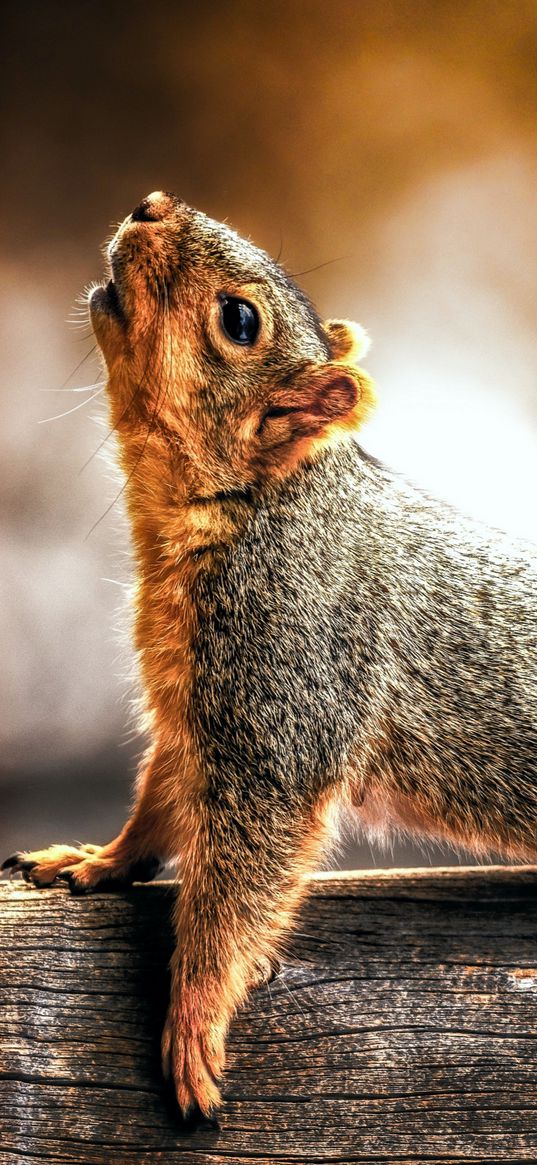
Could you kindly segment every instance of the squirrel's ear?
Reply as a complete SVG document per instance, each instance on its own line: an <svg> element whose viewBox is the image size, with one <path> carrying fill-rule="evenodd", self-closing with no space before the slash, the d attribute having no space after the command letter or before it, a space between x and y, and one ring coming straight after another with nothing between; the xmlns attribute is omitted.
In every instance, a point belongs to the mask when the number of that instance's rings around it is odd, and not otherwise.
<svg viewBox="0 0 537 1165"><path fill-rule="evenodd" d="M360 369L352 365L331 362L307 368L300 378L303 386L301 403L304 414L311 422L312 433L316 427L319 432L332 425L339 428L358 429L368 417L375 403L375 396L371 379Z"/></svg>
<svg viewBox="0 0 537 1165"><path fill-rule="evenodd" d="M340 440L347 434L359 429L372 411L376 400L372 380L358 367L333 362L323 364L307 365L284 387L274 394L257 430L264 468L278 475L285 473L301 460L327 445Z"/></svg>
<svg viewBox="0 0 537 1165"><path fill-rule="evenodd" d="M359 428L367 418L375 403L375 396L371 379L360 369L355 366L329 362L305 366L286 388L275 394L265 415L260 432L267 441L280 441L284 435L288 439L315 438L336 430L350 430Z"/></svg>
<svg viewBox="0 0 537 1165"><path fill-rule="evenodd" d="M364 328L360 325L351 321L343 320L328 320L323 323L323 329L328 339L332 361L341 361L350 364L356 363L368 352L370 345L370 340Z"/></svg>

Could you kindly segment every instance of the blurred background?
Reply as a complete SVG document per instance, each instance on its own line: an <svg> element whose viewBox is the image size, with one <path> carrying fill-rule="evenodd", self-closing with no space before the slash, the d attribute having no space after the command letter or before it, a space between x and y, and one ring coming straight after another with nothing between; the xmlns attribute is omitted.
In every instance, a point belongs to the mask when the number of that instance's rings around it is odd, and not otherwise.
<svg viewBox="0 0 537 1165"><path fill-rule="evenodd" d="M108 841L124 821L139 746L131 713L132 670L122 592L129 577L128 535L118 502L106 513L120 486L97 449L106 434L100 367L89 328L73 324L73 309L87 282L102 277L101 245L114 224L155 188L172 189L214 217L224 218L302 275L300 281L325 316L348 316L365 324L374 341L367 365L378 382L381 407L362 439L366 447L435 493L495 525L537 541L537 117L537 5L486 0L308 0L187 4L176 0L62 3L55 0L19 0L2 6L1 365L0 483L1 517L0 855L57 841ZM445 863L454 857L405 843L386 854L351 842L336 860L341 866Z"/></svg>

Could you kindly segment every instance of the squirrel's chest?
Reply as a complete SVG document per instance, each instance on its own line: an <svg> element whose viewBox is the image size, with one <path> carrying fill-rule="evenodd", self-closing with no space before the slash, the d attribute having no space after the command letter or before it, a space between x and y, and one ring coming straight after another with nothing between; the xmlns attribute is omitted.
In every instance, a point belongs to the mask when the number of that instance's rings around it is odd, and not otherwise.
<svg viewBox="0 0 537 1165"><path fill-rule="evenodd" d="M309 779L312 787L343 766L356 731L356 688L350 676L353 652L346 622L338 616L323 574L305 570L305 565L280 557L251 553L235 559L216 577L200 578L196 590L197 631L194 638L191 711L199 748L208 770L221 785L224 773L235 779L239 769L268 788L278 788L283 779L287 788Z"/></svg>
<svg viewBox="0 0 537 1165"><path fill-rule="evenodd" d="M158 572L144 572L138 585L135 596L135 643L152 731L170 740L175 735L183 741L189 718L188 712L191 703L194 672L193 646L197 630L197 610L191 594L195 576L192 564L187 561L183 564L160 564Z"/></svg>

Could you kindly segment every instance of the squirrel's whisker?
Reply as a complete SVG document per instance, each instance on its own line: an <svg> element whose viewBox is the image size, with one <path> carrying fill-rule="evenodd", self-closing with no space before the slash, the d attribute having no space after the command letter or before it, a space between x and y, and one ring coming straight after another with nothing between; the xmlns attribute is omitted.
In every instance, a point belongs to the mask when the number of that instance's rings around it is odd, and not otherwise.
<svg viewBox="0 0 537 1165"><path fill-rule="evenodd" d="M72 371L69 375L64 381L60 387L61 389L65 388L68 383L72 378L80 369L85 362L97 351L98 346L97 341L86 354L79 362Z"/></svg>
<svg viewBox="0 0 537 1165"><path fill-rule="evenodd" d="M51 417L40 419L37 424L48 423L55 420L61 419L68 416L82 408L96 398L101 395L104 390L104 384L89 396L64 412Z"/></svg>
<svg viewBox="0 0 537 1165"><path fill-rule="evenodd" d="M112 427L96 448L89 456L78 471L79 476L101 451L112 435L115 433L144 388L144 379L149 367L152 357L152 353L149 346L145 366L140 381L135 388L130 399L123 410L120 416ZM154 315L158 313L158 301L157 306ZM90 530L86 538L92 531ZM106 516L107 510L103 516Z"/></svg>
<svg viewBox="0 0 537 1165"><path fill-rule="evenodd" d="M90 385L70 388L61 387L51 388L43 388L38 391L46 393L56 392L54 393L87 393L97 388L104 387L106 382L102 381L98 381Z"/></svg>
<svg viewBox="0 0 537 1165"><path fill-rule="evenodd" d="M344 261L348 256L341 256L320 263L308 269L298 272L290 273L291 278L297 278L317 271L331 265Z"/></svg>

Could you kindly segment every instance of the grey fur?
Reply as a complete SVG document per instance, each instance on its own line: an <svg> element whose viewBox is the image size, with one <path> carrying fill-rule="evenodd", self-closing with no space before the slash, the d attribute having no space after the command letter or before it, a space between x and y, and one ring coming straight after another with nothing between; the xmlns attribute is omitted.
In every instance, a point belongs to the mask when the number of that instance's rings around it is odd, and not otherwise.
<svg viewBox="0 0 537 1165"><path fill-rule="evenodd" d="M221 806L241 789L244 808L262 797L268 821L272 809L292 812L352 770L358 802L377 786L416 798L441 829L470 845L501 849L513 854L534 852L537 811L537 558L534 547L510 542L505 536L462 518L449 507L431 499L368 457L353 440L330 451L260 497L249 527L236 544L222 552L219 568L201 572L194 598L199 612L193 711L208 784L208 796Z"/></svg>

